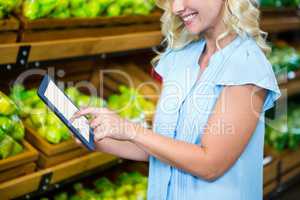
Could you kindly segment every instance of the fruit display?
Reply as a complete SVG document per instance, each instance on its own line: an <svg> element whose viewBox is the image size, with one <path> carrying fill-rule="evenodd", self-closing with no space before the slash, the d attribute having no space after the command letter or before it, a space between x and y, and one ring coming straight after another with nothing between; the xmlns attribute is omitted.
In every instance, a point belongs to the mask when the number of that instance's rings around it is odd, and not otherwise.
<svg viewBox="0 0 300 200"><path fill-rule="evenodd" d="M91 18L99 16L107 16L134 15L148 15L154 8L155 4L155 0L24 0L23 7L23 14L27 19L32 20L43 18L58 18L63 19L72 17L85 18Z"/></svg>
<svg viewBox="0 0 300 200"><path fill-rule="evenodd" d="M106 102L105 100L96 96L89 96L82 93L76 88L74 87L70 87L65 90L65 91L68 97L74 102L76 106L80 108L81 107L89 106L94 107L105 107L107 103Z"/></svg>
<svg viewBox="0 0 300 200"><path fill-rule="evenodd" d="M275 73L276 74L278 75L282 73L294 71L300 68L300 52L299 52L294 48L284 43L278 43L277 45L273 45L272 48L272 52L268 57L268 58L272 65Z"/></svg>
<svg viewBox="0 0 300 200"><path fill-rule="evenodd" d="M22 0L0 0L0 19L2 19L8 16L10 13L18 8L19 8L20 4L21 4Z"/></svg>
<svg viewBox="0 0 300 200"><path fill-rule="evenodd" d="M93 188L89 188L85 187L82 183L77 183L73 185L74 193L70 194L66 192L59 193L59 194L54 196L53 200L113 200L146 200L147 186L148 179L144 176L137 172L133 172L129 173L124 172L120 174L115 182L113 182L107 178L103 177L96 180L93 185ZM50 200L50 198L42 198L39 200Z"/></svg>
<svg viewBox="0 0 300 200"><path fill-rule="evenodd" d="M108 107L113 110L119 113L120 116L130 120L139 122L138 121L142 122L145 118L147 114L148 115L154 113L155 107L155 105L151 102L146 100L138 91L133 88L129 88L123 85L122 84L119 88L120 94L116 94L112 95L108 98Z"/></svg>
<svg viewBox="0 0 300 200"><path fill-rule="evenodd" d="M18 116L17 113L17 108L13 101L11 99L1 92L0 93L0 159L4 159L8 157L13 156L22 152L23 150L23 146L21 145L21 141L23 140L25 132L24 131L24 127L22 122Z"/></svg>
<svg viewBox="0 0 300 200"><path fill-rule="evenodd" d="M285 149L289 149L294 150L298 148L299 148L300 142L300 106L294 106L291 106L291 110L288 114L287 116L282 116L268 124L267 128L266 129L266 134L265 139L266 143L278 151L282 151Z"/></svg>
<svg viewBox="0 0 300 200"><path fill-rule="evenodd" d="M24 119L26 124L35 129L39 135L46 139L50 143L57 144L63 141L70 139L70 134L67 127L57 118L55 114L51 112L37 95L37 89L33 89L27 90L21 85L14 85L11 91L11 97L16 103L20 108L19 114Z"/></svg>
<svg viewBox="0 0 300 200"><path fill-rule="evenodd" d="M300 0L260 0L260 5L263 7L299 7L300 5Z"/></svg>
<svg viewBox="0 0 300 200"><path fill-rule="evenodd" d="M11 91L11 97L17 104L21 108L19 112L21 116L25 119L26 124L35 129L39 135L46 139L49 143L56 144L60 143L67 140L71 138L71 135L68 129L53 112L51 112L37 95L37 89L33 89L27 90L21 85L15 85ZM95 106L104 106L104 101L99 98L95 97L91 97L81 94L77 89L73 88L67 88L66 91L74 102L79 106L86 106L90 105Z"/></svg>

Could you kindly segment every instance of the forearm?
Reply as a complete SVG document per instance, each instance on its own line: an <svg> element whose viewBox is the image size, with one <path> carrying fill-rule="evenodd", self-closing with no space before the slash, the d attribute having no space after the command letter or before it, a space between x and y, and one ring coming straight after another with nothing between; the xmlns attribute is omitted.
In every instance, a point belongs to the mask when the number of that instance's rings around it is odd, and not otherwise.
<svg viewBox="0 0 300 200"><path fill-rule="evenodd" d="M186 142L179 141L154 133L150 130L144 130L143 134L139 134L131 141L136 144L149 154L170 165L181 169L196 176L206 179L210 180L214 178L215 174L214 168L210 158L205 151L205 149L198 145L186 143Z"/></svg>
<svg viewBox="0 0 300 200"><path fill-rule="evenodd" d="M115 155L116 156L126 159L138 161L148 161L148 155L146 152L136 145L130 142L126 141L120 141L108 138L106 138L96 143L96 146L97 150L103 152Z"/></svg>

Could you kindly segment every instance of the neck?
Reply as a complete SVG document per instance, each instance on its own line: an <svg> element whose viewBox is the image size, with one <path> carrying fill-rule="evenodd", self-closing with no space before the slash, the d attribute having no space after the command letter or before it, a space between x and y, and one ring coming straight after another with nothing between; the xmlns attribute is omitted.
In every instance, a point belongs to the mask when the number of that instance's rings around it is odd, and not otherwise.
<svg viewBox="0 0 300 200"><path fill-rule="evenodd" d="M222 33L223 34L226 30L225 25L221 22L204 32L204 37L206 41L206 47L205 54L207 54L209 56L213 55L215 52L219 50L216 43ZM218 44L221 49L228 45L236 36L235 32L231 34L229 34L217 42L220 44Z"/></svg>

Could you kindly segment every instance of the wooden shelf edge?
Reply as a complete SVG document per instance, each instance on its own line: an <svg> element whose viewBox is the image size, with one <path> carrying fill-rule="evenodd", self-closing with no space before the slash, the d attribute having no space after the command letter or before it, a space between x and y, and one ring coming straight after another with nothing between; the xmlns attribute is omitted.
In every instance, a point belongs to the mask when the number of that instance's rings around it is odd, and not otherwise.
<svg viewBox="0 0 300 200"><path fill-rule="evenodd" d="M52 177L50 183L51 184L55 184L72 177L87 171L91 170L109 163L118 162L119 158L111 155L97 152L94 152L83 156L63 163L59 165L42 170L36 172L25 176L7 181L0 184L0 189L1 199L9 199L19 197L26 194L36 191L38 188L42 177L46 174L52 173Z"/></svg>
<svg viewBox="0 0 300 200"><path fill-rule="evenodd" d="M159 45L162 38L161 31L150 31L148 32L144 32L125 34L113 36L109 36L90 38L80 38L76 39L60 40L41 42L24 43L6 44L0 45L0 64L8 64L15 63L17 57L18 51L21 46L31 46L30 54L28 60L28 62L53 60L76 57L85 56L98 55L96 54L119 52L128 50L132 50L150 48L154 46Z"/></svg>
<svg viewBox="0 0 300 200"><path fill-rule="evenodd" d="M300 30L300 16L296 15L291 15L289 16L278 13L278 15L268 16L263 16L261 20L261 26L263 30L268 32L271 33L278 33L287 31Z"/></svg>

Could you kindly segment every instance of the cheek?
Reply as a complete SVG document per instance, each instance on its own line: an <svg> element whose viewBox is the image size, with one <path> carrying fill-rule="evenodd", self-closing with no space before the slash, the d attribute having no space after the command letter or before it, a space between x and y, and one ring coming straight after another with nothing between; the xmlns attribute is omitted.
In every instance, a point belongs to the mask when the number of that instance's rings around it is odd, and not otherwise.
<svg viewBox="0 0 300 200"><path fill-rule="evenodd" d="M199 6L197 11L199 12L199 19L200 19L202 24L205 25L207 25L214 24L219 17L222 12L223 6L223 0L217 0L213 1L209 1L205 3L201 3L206 5Z"/></svg>

